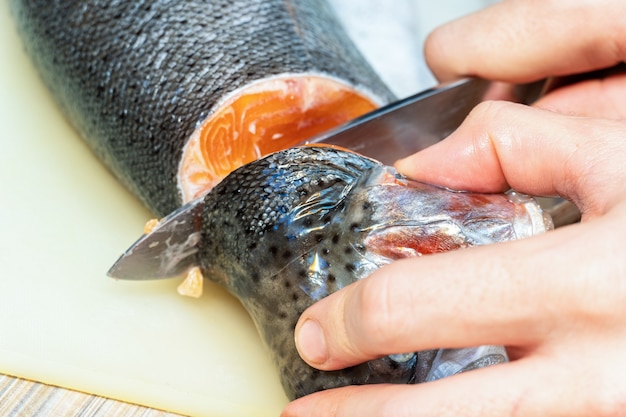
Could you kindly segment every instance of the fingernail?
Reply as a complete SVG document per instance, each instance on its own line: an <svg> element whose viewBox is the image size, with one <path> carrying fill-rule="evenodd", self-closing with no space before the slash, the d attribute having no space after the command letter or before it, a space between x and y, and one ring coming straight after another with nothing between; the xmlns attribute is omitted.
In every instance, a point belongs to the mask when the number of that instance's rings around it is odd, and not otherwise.
<svg viewBox="0 0 626 417"><path fill-rule="evenodd" d="M326 362L328 358L328 352L325 338L322 330L318 323L313 320L306 320L302 325L296 335L296 343L300 354L305 361L312 364L322 364Z"/></svg>

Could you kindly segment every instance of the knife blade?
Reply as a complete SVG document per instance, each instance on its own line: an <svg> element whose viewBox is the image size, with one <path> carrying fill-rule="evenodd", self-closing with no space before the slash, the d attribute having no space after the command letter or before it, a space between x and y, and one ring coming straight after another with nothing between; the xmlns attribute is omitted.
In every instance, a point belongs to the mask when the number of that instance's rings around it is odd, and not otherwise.
<svg viewBox="0 0 626 417"><path fill-rule="evenodd" d="M346 148L376 159L386 164L391 164L401 157L416 152L441 140L458 127L473 107L480 102L491 84L486 79L468 78L435 87L382 107L330 131L308 140L303 144L331 144ZM143 280L179 277L194 266L199 265L196 246L199 242L201 222L203 196L186 204L160 221L155 229L139 238L117 261L106 274L118 279Z"/></svg>
<svg viewBox="0 0 626 417"><path fill-rule="evenodd" d="M458 127L473 107L483 100L491 82L483 79L475 78L466 78L457 81L441 85L421 92L377 109L336 128L323 133L306 141L305 144L330 144L340 146L378 160L390 166L398 159L423 149L443 139Z"/></svg>

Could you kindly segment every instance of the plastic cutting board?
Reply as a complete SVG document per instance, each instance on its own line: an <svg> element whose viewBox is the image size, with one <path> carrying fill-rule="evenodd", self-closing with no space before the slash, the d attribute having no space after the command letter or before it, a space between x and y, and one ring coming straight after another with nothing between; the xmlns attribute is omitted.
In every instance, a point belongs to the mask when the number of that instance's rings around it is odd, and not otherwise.
<svg viewBox="0 0 626 417"><path fill-rule="evenodd" d="M222 289L207 283L204 296L197 300L179 296L176 291L179 280L144 282L116 281L104 276L110 265L142 232L143 224L152 216L135 198L123 188L94 156L65 120L40 80L22 48L5 2L0 12L0 181L0 372L69 388L189 415L212 417L241 416L276 416L287 402L272 364L250 319L239 303Z"/></svg>

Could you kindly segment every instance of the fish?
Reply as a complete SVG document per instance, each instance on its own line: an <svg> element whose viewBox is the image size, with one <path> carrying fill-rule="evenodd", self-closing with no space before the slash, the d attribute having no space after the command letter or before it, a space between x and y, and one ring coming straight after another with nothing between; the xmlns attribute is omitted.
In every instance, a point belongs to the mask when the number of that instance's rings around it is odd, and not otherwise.
<svg viewBox="0 0 626 417"><path fill-rule="evenodd" d="M11 12L25 49L51 93L69 121L111 172L157 216L164 216L189 201L205 193L233 169L268 153L300 143L313 136L355 118L395 99L393 95L348 36L331 6L324 0L114 0L10 0Z"/></svg>
<svg viewBox="0 0 626 417"><path fill-rule="evenodd" d="M326 372L312 368L298 356L293 336L297 320L310 305L368 275L382 266L401 258L414 257L525 238L551 229L551 221L532 198L513 192L506 194L481 194L456 191L408 179L392 167L350 151L327 146L304 146L278 151L236 169L212 189L202 200L201 237L197 248L201 272L204 277L223 286L239 300L251 316L278 370L285 393L293 399L318 391L342 386L381 383L417 383L507 361L506 354L502 347L487 347L419 352L401 352L342 370Z"/></svg>

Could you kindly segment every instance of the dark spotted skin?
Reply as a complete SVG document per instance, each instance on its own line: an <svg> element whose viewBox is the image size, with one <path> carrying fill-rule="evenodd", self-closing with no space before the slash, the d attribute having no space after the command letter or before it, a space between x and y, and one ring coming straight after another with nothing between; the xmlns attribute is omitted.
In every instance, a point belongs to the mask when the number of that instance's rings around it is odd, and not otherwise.
<svg viewBox="0 0 626 417"><path fill-rule="evenodd" d="M355 154L313 147L283 151L238 169L224 180L206 197L203 221L203 241L200 255L205 275L225 286L240 299L253 318L279 369L283 386L290 399L321 390L345 385L382 382L409 383L415 378L416 356L401 364L386 358L341 371L321 372L309 367L298 356L293 339L293 330L300 314L312 303L356 280L359 254L366 249L359 245L359 231L369 225L371 207L361 207L360 213L347 212L343 198L378 163ZM322 266L313 271L309 268L316 262Z"/></svg>
<svg viewBox="0 0 626 417"><path fill-rule="evenodd" d="M385 357L340 371L324 372L311 368L299 358L293 338L294 328L301 313L314 302L364 277L381 266L395 259L514 239L515 233L512 221L518 208L503 195L485 195L456 192L408 180L391 168L353 153L325 147L302 147L281 151L237 169L205 196L199 257L205 277L224 286L241 301L252 317L278 368L286 394L292 399L320 390L354 384L424 382L433 362L434 352L430 351ZM481 359L465 369L502 362L505 358L501 355Z"/></svg>
<svg viewBox="0 0 626 417"><path fill-rule="evenodd" d="M199 123L206 118L216 103L228 93L257 80L284 73L305 73L326 74L352 85L365 87L384 102L392 99L392 95L357 50L344 31L329 5L322 0L10 0L12 13L27 52L69 120L116 176L156 214L162 216L170 213L181 204L176 175L184 145Z"/></svg>

